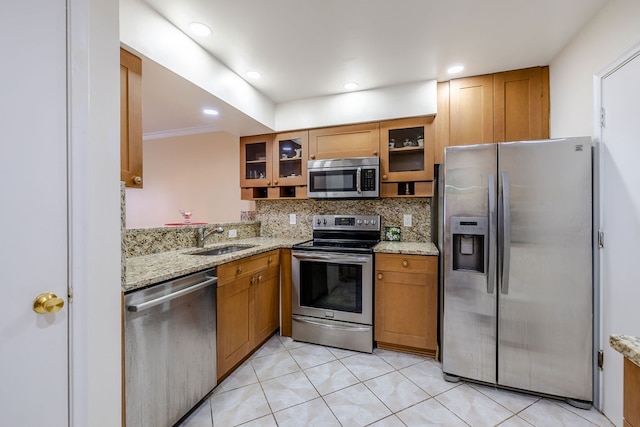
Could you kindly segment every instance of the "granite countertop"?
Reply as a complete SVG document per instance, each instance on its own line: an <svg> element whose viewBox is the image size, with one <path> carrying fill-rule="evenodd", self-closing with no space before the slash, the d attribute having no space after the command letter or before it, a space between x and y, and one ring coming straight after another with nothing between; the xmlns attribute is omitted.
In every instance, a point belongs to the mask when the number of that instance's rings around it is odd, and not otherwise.
<svg viewBox="0 0 640 427"><path fill-rule="evenodd" d="M624 335L610 335L610 339L609 341L612 348L619 352L628 359L636 365L640 367L640 338L634 336Z"/></svg>
<svg viewBox="0 0 640 427"><path fill-rule="evenodd" d="M374 247L374 252L379 253L404 254L411 255L431 255L436 256L440 254L435 244L428 242L414 242L392 241L382 241Z"/></svg>
<svg viewBox="0 0 640 427"><path fill-rule="evenodd" d="M129 258L126 259L126 282L122 287L123 292L131 291L188 274L197 272L246 257L281 248L290 248L295 244L307 239L275 238L255 237L245 239L228 241L207 245L203 248L190 247L186 249L176 250ZM220 247L230 245L255 245L244 250L222 255L201 256L189 255L192 253L212 248Z"/></svg>
<svg viewBox="0 0 640 427"><path fill-rule="evenodd" d="M308 239L256 237L238 240L233 240L207 245L203 248L190 247L186 249L176 250L141 256L126 258L126 283L122 287L123 292L131 291L188 274L197 272L246 257L277 249L289 248ZM413 242L396 242L382 241L374 248L374 252L419 255L436 255L440 254L433 243ZM190 254L206 249L220 247L229 245L255 245L244 250L222 255L196 256Z"/></svg>

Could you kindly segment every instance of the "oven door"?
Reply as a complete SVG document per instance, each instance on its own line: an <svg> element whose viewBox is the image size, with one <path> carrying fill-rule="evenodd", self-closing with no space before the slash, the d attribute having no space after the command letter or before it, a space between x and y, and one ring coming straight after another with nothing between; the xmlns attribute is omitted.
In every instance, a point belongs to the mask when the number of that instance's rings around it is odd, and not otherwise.
<svg viewBox="0 0 640 427"><path fill-rule="evenodd" d="M372 288L373 260L373 255L369 253L349 253L295 250L292 253L292 314L307 316L324 319L372 325L372 303L373 292Z"/></svg>

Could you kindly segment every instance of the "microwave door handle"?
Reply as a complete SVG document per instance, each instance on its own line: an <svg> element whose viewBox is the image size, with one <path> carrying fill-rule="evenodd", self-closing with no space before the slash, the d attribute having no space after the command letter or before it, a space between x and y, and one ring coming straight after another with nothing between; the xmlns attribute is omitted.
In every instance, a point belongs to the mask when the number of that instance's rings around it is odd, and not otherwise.
<svg viewBox="0 0 640 427"><path fill-rule="evenodd" d="M361 167L358 167L356 170L356 185L357 193L360 194L361 194L362 190L361 192Z"/></svg>

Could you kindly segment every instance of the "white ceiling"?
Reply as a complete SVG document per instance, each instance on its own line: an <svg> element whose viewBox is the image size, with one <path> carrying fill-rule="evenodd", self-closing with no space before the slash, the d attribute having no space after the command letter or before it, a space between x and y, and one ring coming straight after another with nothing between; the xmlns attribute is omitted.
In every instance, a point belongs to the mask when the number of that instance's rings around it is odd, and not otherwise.
<svg viewBox="0 0 640 427"><path fill-rule="evenodd" d="M446 70L450 65L463 64L465 69L458 77L548 64L608 0L290 0L142 0L241 77L249 70L258 70L264 77L248 82L275 103L341 93L345 82L357 80L362 90L433 79L449 80ZM265 128L229 106L218 119L202 118L201 106L217 102L215 97L156 64L145 61L143 68L143 128L146 135L167 132L185 133L216 129L245 134L265 132ZM188 24L195 21L205 23L213 29L212 37L204 38L190 34ZM228 120L221 128L215 121Z"/></svg>

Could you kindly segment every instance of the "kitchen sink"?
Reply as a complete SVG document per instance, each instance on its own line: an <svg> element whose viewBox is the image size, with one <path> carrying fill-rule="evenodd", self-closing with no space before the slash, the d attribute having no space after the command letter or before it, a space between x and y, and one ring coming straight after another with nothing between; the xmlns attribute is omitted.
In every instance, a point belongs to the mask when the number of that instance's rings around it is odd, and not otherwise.
<svg viewBox="0 0 640 427"><path fill-rule="evenodd" d="M256 245L231 245L227 246L201 250L196 252L190 253L190 255L220 255L227 254L243 250L254 247Z"/></svg>

